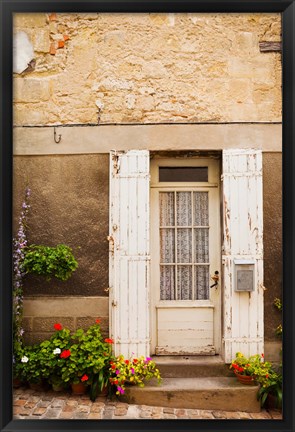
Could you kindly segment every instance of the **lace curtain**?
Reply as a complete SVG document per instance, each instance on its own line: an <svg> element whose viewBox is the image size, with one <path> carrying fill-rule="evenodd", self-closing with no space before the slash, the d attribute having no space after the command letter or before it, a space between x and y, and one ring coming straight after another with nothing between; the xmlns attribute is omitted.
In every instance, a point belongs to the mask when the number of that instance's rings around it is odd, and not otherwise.
<svg viewBox="0 0 295 432"><path fill-rule="evenodd" d="M209 299L209 231L208 192L160 192L160 199L160 296L161 300L182 300L205 299Z"/></svg>

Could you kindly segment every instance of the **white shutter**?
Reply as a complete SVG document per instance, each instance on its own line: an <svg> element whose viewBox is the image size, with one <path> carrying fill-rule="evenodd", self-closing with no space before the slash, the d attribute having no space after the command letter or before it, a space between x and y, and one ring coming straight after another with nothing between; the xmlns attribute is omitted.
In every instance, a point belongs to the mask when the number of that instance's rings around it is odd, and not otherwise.
<svg viewBox="0 0 295 432"><path fill-rule="evenodd" d="M262 152L258 150L244 150L223 150L223 157L223 234L224 238L223 247L224 312L224 341L225 363L231 362L238 350L247 356L258 353L263 353L264 348L263 339L264 334L263 317L263 220L262 197ZM234 292L234 259L254 261L254 292Z"/></svg>
<svg viewBox="0 0 295 432"><path fill-rule="evenodd" d="M110 297L110 333L114 341L114 351L116 355L121 354L127 357L131 356L149 355L150 345L149 316L149 267L150 263L149 246L149 152L144 150L123 152L111 152L110 169Z"/></svg>

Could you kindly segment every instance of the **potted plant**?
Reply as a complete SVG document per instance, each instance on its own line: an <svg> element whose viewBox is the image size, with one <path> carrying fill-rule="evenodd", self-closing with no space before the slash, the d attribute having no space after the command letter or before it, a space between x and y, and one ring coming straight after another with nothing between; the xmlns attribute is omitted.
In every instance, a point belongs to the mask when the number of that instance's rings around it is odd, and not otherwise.
<svg viewBox="0 0 295 432"><path fill-rule="evenodd" d="M43 378L46 378L46 372L41 366L41 359L42 355L40 352L40 344L36 344L31 346L27 346L22 349L22 353L20 358L18 359L19 363L18 368L18 372L20 379L24 382L28 382L31 388L38 390L42 390Z"/></svg>
<svg viewBox="0 0 295 432"><path fill-rule="evenodd" d="M70 330L65 328L63 329L60 323L54 324L55 333L51 336L49 340L46 340L40 343L40 350L41 358L40 356L41 369L46 376L48 381L52 386L53 390L57 391L61 391L66 387L66 383L64 383L62 376L62 369L65 364L66 359L60 357L61 352L69 348L71 344L71 339Z"/></svg>
<svg viewBox="0 0 295 432"><path fill-rule="evenodd" d="M157 379L159 385L161 382L161 378L160 373L156 366L155 362L150 357L146 357L142 356L138 358L125 359L123 355L120 355L110 362L110 369L109 367L110 375L110 383L116 387L116 394L121 395L125 393L125 388L126 384L134 384L144 388L145 382L153 378Z"/></svg>
<svg viewBox="0 0 295 432"><path fill-rule="evenodd" d="M268 380L261 385L258 391L257 398L260 402L262 407L274 409L274 408L281 409L282 407L282 374L279 372L277 372L272 369L268 377Z"/></svg>
<svg viewBox="0 0 295 432"><path fill-rule="evenodd" d="M73 342L68 350L64 350L59 356L68 359L62 369L62 377L64 381L71 384L73 391L75 391L75 386L79 383L79 392L86 390L86 386L90 386L90 396L91 400L95 400L97 396L108 384L109 361L112 356L111 351L111 340L107 339L103 340L98 319L96 323L88 328L86 332L82 329L77 330L72 337Z"/></svg>
<svg viewBox="0 0 295 432"><path fill-rule="evenodd" d="M244 384L253 384L257 383L264 384L267 380L270 373L271 367L271 363L264 361L264 354L258 355L260 354L253 355L247 358L242 353L238 352L236 354L236 358L231 362L230 369L233 369L237 377L238 381Z"/></svg>

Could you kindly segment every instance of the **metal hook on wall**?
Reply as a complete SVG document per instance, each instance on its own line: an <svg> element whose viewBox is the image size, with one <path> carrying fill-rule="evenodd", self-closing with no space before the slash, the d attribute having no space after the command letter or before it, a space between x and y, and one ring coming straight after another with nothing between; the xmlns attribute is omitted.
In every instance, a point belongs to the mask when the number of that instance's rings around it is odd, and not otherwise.
<svg viewBox="0 0 295 432"><path fill-rule="evenodd" d="M58 137L58 139L56 139L57 134L56 131L56 127L54 127L54 139L55 143L59 143L60 142L62 137L61 138L61 133Z"/></svg>

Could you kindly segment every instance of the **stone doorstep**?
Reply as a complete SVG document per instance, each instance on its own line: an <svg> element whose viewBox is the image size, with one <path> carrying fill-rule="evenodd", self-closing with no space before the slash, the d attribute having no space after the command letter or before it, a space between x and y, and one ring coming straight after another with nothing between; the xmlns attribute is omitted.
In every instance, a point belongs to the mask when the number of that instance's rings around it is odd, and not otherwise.
<svg viewBox="0 0 295 432"><path fill-rule="evenodd" d="M153 381L147 384L143 389L136 386L128 386L124 395L120 396L121 400L131 404L157 406L176 408L197 409L227 411L239 411L256 413L260 412L260 404L257 400L257 396L258 386L252 385L243 385L238 382L235 377L231 378L225 377L210 377L206 378L164 378L160 387Z"/></svg>
<svg viewBox="0 0 295 432"><path fill-rule="evenodd" d="M217 356L152 356L158 367L163 378L175 378L220 377L232 377L233 373L230 370L228 365L224 363L220 356L216 355Z"/></svg>

